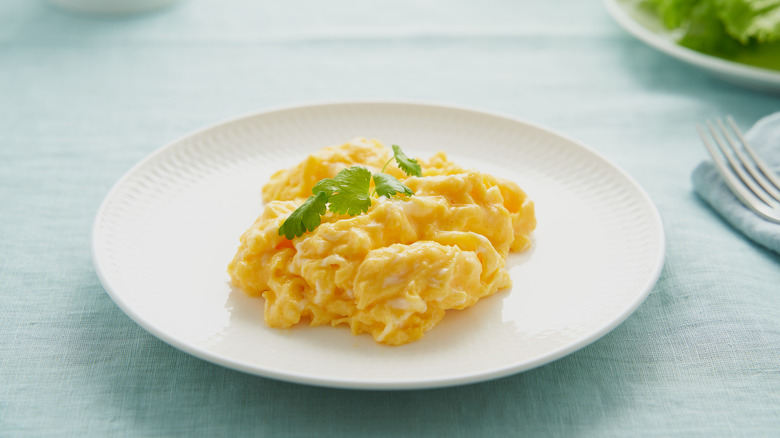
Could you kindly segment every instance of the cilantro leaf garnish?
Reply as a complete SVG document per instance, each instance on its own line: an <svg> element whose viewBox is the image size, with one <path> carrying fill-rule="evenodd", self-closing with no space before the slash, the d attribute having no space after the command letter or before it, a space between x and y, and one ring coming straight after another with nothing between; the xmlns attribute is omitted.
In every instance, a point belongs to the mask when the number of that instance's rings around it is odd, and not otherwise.
<svg viewBox="0 0 780 438"><path fill-rule="evenodd" d="M409 176L415 176L420 177L422 176L421 167L416 159L408 158L398 145L392 145L394 156L399 168L403 171Z"/></svg>
<svg viewBox="0 0 780 438"><path fill-rule="evenodd" d="M383 173L377 173L373 175L373 179L375 186L375 190L378 195L389 197L397 193L401 193L405 195L410 196L414 194L414 192L395 177L391 175Z"/></svg>
<svg viewBox="0 0 780 438"><path fill-rule="evenodd" d="M316 183L312 189L312 193L316 194L320 192L323 192L329 197L334 193L338 191L341 183L341 181L337 181L336 178L342 173L338 173L335 178L325 178Z"/></svg>
<svg viewBox="0 0 780 438"><path fill-rule="evenodd" d="M315 195L312 195L287 218L279 228L279 235L284 235L289 241L294 237L303 235L307 231L313 231L321 222L321 216L325 214L327 207L328 195L324 192L319 192Z"/></svg>
<svg viewBox="0 0 780 438"><path fill-rule="evenodd" d="M366 168L359 166L354 166L342 170L332 178L326 178L319 181L312 189L313 194L305 202L289 215L279 228L278 234L283 235L289 240L302 235L308 231L312 231L321 224L321 216L325 214L328 209L336 214L347 214L352 216L367 212L371 205L373 194L389 197L399 192L409 197L415 193L394 176L382 172L394 158L400 169L410 176L422 176L421 168L415 159L409 159L397 145L393 145L394 157L387 162L380 172L372 173ZM374 190L370 192L370 185L372 178L374 182Z"/></svg>
<svg viewBox="0 0 780 438"><path fill-rule="evenodd" d="M331 180L335 183L327 183L324 185L326 190L334 188L337 190L331 192L329 200L330 204L329 209L335 213L340 214L348 214L353 216L367 211L371 205L371 199L369 195L369 190L372 173L365 168L358 166L354 166L342 170ZM313 191L317 190L317 185L314 186Z"/></svg>

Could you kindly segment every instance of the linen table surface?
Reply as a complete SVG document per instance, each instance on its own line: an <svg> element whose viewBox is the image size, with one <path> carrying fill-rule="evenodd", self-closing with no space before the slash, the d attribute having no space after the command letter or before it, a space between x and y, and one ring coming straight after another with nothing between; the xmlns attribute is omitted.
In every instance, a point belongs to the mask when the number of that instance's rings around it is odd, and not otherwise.
<svg viewBox="0 0 780 438"><path fill-rule="evenodd" d="M695 123L730 113L743 128L780 109L780 94L739 88L645 46L616 25L598 0L408 0L326 1L183 0L159 11L130 16L96 17L62 11L41 0L5 0L0 3L0 436L436 436L459 437L494 436L620 437L625 436L780 436L780 255L748 239L722 219L692 190L691 172L707 155L695 131ZM351 100L412 100L478 108L536 122L582 142L625 170L647 191L662 216L666 237L666 262L659 280L637 312L593 344L551 363L516 375L480 383L428 390L368 391L323 388L273 380L218 366L178 350L144 331L115 305L98 280L90 256L91 228L99 206L113 184L138 161L181 135L233 116L290 105Z"/></svg>

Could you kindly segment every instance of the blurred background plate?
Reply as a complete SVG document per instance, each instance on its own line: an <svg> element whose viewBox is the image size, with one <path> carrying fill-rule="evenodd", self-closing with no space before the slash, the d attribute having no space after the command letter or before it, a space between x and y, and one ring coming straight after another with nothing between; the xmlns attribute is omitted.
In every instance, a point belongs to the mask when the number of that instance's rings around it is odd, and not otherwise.
<svg viewBox="0 0 780 438"><path fill-rule="evenodd" d="M167 6L179 0L47 0L57 7L80 13L102 15L117 15L139 13L149 11Z"/></svg>
<svg viewBox="0 0 780 438"><path fill-rule="evenodd" d="M716 77L731 83L749 88L776 93L780 93L780 71L748 64L760 62L760 58L773 57L780 59L780 45L774 44L762 52L746 55L738 62L698 52L676 44L671 32L664 27L658 17L644 8L638 6L638 2L634 0L603 0L606 8L616 22L632 35L652 47L684 62L702 69Z"/></svg>

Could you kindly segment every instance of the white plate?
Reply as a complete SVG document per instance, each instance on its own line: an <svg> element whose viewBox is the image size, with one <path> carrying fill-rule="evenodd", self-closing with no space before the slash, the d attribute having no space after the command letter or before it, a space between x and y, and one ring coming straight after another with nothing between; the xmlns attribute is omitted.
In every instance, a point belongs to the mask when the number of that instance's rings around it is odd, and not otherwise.
<svg viewBox="0 0 780 438"><path fill-rule="evenodd" d="M526 122L460 108L396 102L326 104L283 109L242 117L204 129L162 148L129 171L111 191L98 212L93 232L93 260L101 281L113 300L135 321L158 338L197 357L235 369L277 379L332 387L401 389L455 385L509 375L550 362L595 341L629 316L643 301L659 277L664 255L664 234L658 212L644 191L626 174L590 150L565 137ZM410 155L426 157L443 148L458 163L515 180L536 203L538 222L533 251L511 257L508 264L514 285L466 310L449 312L442 323L417 342L394 348L377 344L367 335L353 336L347 328L297 326L286 330L268 328L263 322L263 299L248 297L230 286L226 268L237 247L239 237L261 212L260 190L273 171L291 166L321 147L342 143L359 135L402 146Z"/></svg>
<svg viewBox="0 0 780 438"><path fill-rule="evenodd" d="M603 0L606 8L618 24L638 39L658 50L689 64L702 69L716 77L731 83L753 89L776 92L780 92L780 72L735 62L698 52L676 44L670 31L666 30L658 17L637 6L637 0Z"/></svg>

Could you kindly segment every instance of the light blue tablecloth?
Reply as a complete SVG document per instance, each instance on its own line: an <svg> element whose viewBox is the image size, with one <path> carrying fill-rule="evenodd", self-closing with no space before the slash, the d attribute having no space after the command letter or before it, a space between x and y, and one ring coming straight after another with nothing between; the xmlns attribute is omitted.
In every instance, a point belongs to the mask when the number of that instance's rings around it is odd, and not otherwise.
<svg viewBox="0 0 780 438"><path fill-rule="evenodd" d="M730 113L744 128L780 107L780 97L728 85L641 44L615 25L597 0L426 0L313 1L188 0L156 13L125 18L89 18L62 12L36 0L0 1L0 436L373 436L778 436L780 432L780 257L738 234L691 191L690 172L706 156L693 128L696 122ZM569 356L528 372L490 382L453 388L398 392L332 390L280 382L225 369L181 352L145 332L118 309L101 287L90 260L90 229L99 204L115 181L140 159L167 142L204 125L239 114L304 102L383 98L425 100L484 108L539 122L588 144L631 174L649 193L663 216L668 241L666 266L656 287L636 313L604 338Z"/></svg>

